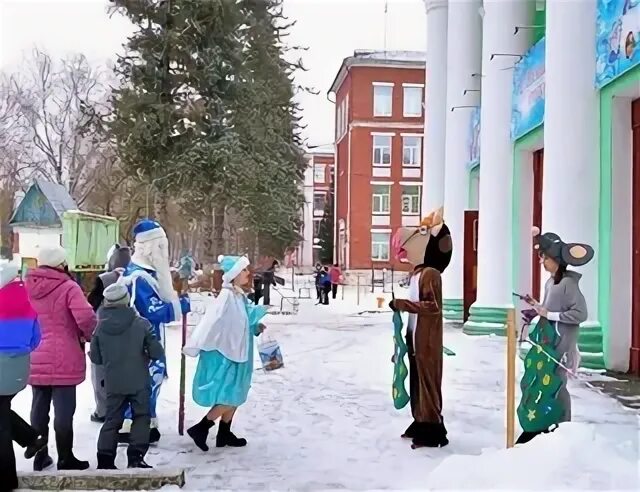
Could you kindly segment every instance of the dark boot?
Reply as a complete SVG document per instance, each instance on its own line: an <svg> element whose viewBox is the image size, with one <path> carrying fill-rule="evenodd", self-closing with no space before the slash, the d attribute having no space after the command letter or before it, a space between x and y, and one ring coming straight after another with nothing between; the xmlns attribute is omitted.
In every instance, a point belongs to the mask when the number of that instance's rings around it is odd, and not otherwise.
<svg viewBox="0 0 640 492"><path fill-rule="evenodd" d="M56 442L58 453L58 457L57 470L75 470L80 471L88 469L90 465L88 461L81 461L76 458L73 453L73 431L69 431L65 432L60 432L56 433Z"/></svg>
<svg viewBox="0 0 640 492"><path fill-rule="evenodd" d="M25 459L29 459L33 458L36 454L47 447L48 440L47 436L39 436L32 445L28 446L25 451L24 454Z"/></svg>
<svg viewBox="0 0 640 492"><path fill-rule="evenodd" d="M234 447L243 447L247 445L247 441L243 438L239 438L232 433L230 429L231 422L228 423L221 420L219 426L216 442L216 447L223 447L227 446Z"/></svg>
<svg viewBox="0 0 640 492"><path fill-rule="evenodd" d="M36 472L40 472L45 470L53 465L53 459L49 455L47 446L36 453L34 457L33 466L33 470Z"/></svg>
<svg viewBox="0 0 640 492"><path fill-rule="evenodd" d="M149 444L154 444L158 443L161 437L161 436L160 432L158 428L152 428L150 429L149 440Z"/></svg>
<svg viewBox="0 0 640 492"><path fill-rule="evenodd" d="M215 422L210 420L205 416L199 423L193 426L187 430L188 435L191 437L198 448L205 452L209 450L207 443L206 443L210 429L215 425Z"/></svg>
<svg viewBox="0 0 640 492"><path fill-rule="evenodd" d="M152 469L153 467L149 465L144 461L144 457L139 454L135 453L128 455L128 468L132 469Z"/></svg>
<svg viewBox="0 0 640 492"><path fill-rule="evenodd" d="M96 413L95 412L91 414L90 418L91 422L98 423L104 423L105 421L105 417L101 417Z"/></svg>
<svg viewBox="0 0 640 492"><path fill-rule="evenodd" d="M115 456L97 453L97 470L117 470L117 467L115 465Z"/></svg>
<svg viewBox="0 0 640 492"><path fill-rule="evenodd" d="M416 434L413 440L412 448L417 449L423 447L443 447L449 444L447 437L447 432L444 423L434 424L436 423L417 423Z"/></svg>
<svg viewBox="0 0 640 492"><path fill-rule="evenodd" d="M416 435L416 428L417 424L414 420L401 436L401 438L406 439L412 439L417 436Z"/></svg>

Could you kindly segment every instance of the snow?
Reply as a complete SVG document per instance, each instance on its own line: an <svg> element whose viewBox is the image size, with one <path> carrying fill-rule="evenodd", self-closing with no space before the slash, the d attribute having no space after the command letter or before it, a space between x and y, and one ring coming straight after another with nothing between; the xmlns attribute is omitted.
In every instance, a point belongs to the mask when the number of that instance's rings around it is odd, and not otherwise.
<svg viewBox="0 0 640 492"><path fill-rule="evenodd" d="M591 489L639 490L638 463L638 414L575 381L570 388L573 399L573 422L515 449L505 450L505 339L500 337L471 337L448 325L445 329L445 344L458 355L445 358L443 393L445 417L451 443L446 448L411 450L410 443L398 437L410 422L410 410L395 411L391 400L392 356L393 351L391 317L385 306L391 295L386 293L384 309L378 311L376 298L382 295L350 288L331 306L316 306L314 300L300 300L300 312L294 316L270 315L267 320L270 336L279 340L286 367L269 373L262 371L257 360L250 400L237 412L233 430L250 441L247 448L198 451L188 437L177 436L180 336L179 326L168 328L169 378L162 389L159 413L163 437L159 445L150 450L147 461L158 469L187 469L187 490L238 489L246 490L393 489L473 489L548 490ZM99 426L88 421L93 408L91 384L88 380L79 389L76 419L76 455L95 464L95 445ZM189 395L196 360L187 358L187 427L200 420L206 410L194 404ZM14 401L14 408L25 417L29 415L30 391L23 391ZM31 463L24 460L17 448L19 470L30 470ZM121 449L118 464L124 466L125 452ZM203 299L194 297L196 312Z"/></svg>

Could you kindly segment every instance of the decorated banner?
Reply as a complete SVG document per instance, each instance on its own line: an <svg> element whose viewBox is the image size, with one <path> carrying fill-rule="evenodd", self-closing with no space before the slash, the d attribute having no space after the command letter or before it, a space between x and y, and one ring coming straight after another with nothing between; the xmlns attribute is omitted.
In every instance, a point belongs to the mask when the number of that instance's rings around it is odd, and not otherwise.
<svg viewBox="0 0 640 492"><path fill-rule="evenodd" d="M544 119L545 93L545 39L543 38L529 50L515 67L513 78L512 115L511 135L514 140L518 139L543 123Z"/></svg>
<svg viewBox="0 0 640 492"><path fill-rule="evenodd" d="M600 88L630 69L640 64L640 0L598 0L598 7L596 26L596 86Z"/></svg>
<svg viewBox="0 0 640 492"><path fill-rule="evenodd" d="M467 146L469 154L468 164L468 168L472 168L479 164L480 158L480 114L481 112L479 107L473 109L470 120L468 139Z"/></svg>

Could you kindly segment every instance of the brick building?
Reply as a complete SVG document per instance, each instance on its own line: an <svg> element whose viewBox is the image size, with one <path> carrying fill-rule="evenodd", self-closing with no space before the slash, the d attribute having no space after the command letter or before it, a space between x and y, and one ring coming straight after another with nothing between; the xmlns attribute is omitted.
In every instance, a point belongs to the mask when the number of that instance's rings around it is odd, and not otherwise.
<svg viewBox="0 0 640 492"><path fill-rule="evenodd" d="M303 239L296 251L296 264L300 267L311 267L318 262L321 248L319 241L320 224L323 219L328 200L333 199L334 169L335 151L333 145L311 148L306 156L308 165L305 175L304 185L305 203L303 214Z"/></svg>
<svg viewBox="0 0 640 492"><path fill-rule="evenodd" d="M356 51L353 56L344 59L328 94L335 94L336 121L335 210L335 247L337 260L347 269L406 268L393 260L390 244L393 231L402 226L418 225L420 218L423 159L425 52Z"/></svg>

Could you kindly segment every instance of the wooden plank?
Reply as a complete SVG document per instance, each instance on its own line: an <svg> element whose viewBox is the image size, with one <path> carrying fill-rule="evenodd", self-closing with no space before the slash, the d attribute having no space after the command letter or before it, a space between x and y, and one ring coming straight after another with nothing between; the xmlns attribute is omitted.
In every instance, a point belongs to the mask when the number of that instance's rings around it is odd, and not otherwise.
<svg viewBox="0 0 640 492"><path fill-rule="evenodd" d="M181 488L185 486L185 470L168 470L154 469L152 470L120 470L107 472L98 470L79 472L64 472L24 473L19 476L19 488L33 490L157 490L168 485L175 485Z"/></svg>

